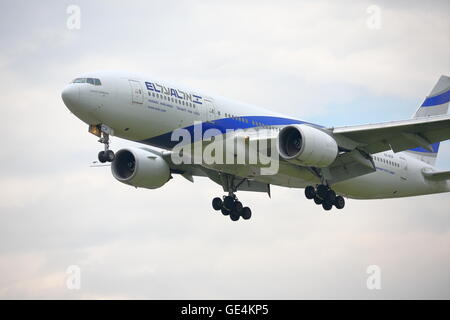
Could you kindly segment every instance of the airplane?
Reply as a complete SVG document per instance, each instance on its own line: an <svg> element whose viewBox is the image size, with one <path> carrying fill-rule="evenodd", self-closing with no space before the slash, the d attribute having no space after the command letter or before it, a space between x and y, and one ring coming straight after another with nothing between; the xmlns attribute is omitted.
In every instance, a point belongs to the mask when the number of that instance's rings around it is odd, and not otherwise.
<svg viewBox="0 0 450 320"><path fill-rule="evenodd" d="M345 205L345 198L360 199L377 199L409 197L450 191L450 171L439 171L435 165L441 141L450 139L450 117L447 113L450 97L450 77L442 75L429 94L410 119L396 121L338 127L325 127L251 105L234 101L137 73L121 71L103 71L83 74L71 81L62 91L62 99L67 108L77 117L87 124L89 132L97 136L105 148L98 154L98 161L111 165L112 174L118 181L136 187L152 189L160 188L176 173L194 183L193 177L207 177L222 187L225 195L212 199L212 207L234 221L251 219L251 208L243 206L236 196L237 191L265 192L270 196L270 185L304 189L305 196L327 211L333 208L342 209ZM180 147L192 146L203 151L215 140L235 143L224 147L225 155L234 161L213 163L203 160L177 162L175 156L193 160L193 152L180 153ZM244 162L235 161L239 150L250 150L251 143L257 154L265 154L277 163L276 171L269 174L263 172L268 164L261 161L251 162L244 153ZM114 152L108 147L111 136L140 143L146 146L125 148ZM182 143L174 135L179 129L192 135Z"/></svg>

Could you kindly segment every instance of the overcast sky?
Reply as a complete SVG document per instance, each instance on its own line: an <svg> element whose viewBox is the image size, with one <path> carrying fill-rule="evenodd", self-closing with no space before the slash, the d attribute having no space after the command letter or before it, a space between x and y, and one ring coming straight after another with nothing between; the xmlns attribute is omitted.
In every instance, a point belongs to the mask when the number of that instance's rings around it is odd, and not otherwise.
<svg viewBox="0 0 450 320"><path fill-rule="evenodd" d="M60 92L68 82L82 72L109 69L137 71L329 126L404 119L410 117L442 74L450 75L450 3L446 1L359 1L355 4L349 1L165 1L0 1L0 99L1 105L0 200L0 298L148 298L152 299L219 298L233 299L248 298L290 299L311 298L450 298L450 194L391 200L348 200L345 210L327 213L304 198L303 190L272 188L272 200L263 194L239 193L241 201L253 209L251 221L234 222L211 209L211 198L223 194L221 187L205 178L197 178L194 184L178 176L158 190L135 189L115 181L108 168L89 168L101 146L83 123L70 113L61 100ZM367 269L371 264L381 267L381 290L367 290ZM67 29L67 6L77 4L81 11L81 29ZM81 271L81 290L68 290L66 268L77 265ZM450 145L442 144L437 166L450 170ZM371 15L366 11L372 4L381 10L379 29L367 22ZM113 137L112 148L116 150L131 143Z"/></svg>

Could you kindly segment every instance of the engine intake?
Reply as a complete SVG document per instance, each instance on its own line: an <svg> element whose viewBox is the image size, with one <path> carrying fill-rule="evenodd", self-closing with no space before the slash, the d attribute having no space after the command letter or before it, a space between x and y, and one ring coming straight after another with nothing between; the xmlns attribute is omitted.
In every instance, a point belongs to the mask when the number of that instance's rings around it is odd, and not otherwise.
<svg viewBox="0 0 450 320"><path fill-rule="evenodd" d="M278 138L278 151L281 157L287 161L305 166L322 167L326 167L332 164L335 160L338 154L338 146L335 140L328 134L320 130L310 126L301 124L303 125L293 125L285 127L280 131Z"/></svg>
<svg viewBox="0 0 450 320"><path fill-rule="evenodd" d="M111 170L114 177L119 181L123 183L137 187L152 189L158 188L164 185L170 178L170 169L166 161L158 155L142 149L132 148L128 148L126 149L122 149L116 152L114 160L111 165Z"/></svg>

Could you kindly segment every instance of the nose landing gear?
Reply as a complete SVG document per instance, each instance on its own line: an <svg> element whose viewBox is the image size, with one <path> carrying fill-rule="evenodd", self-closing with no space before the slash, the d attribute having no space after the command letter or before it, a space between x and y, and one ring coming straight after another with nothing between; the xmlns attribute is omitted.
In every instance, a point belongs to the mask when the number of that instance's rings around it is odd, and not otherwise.
<svg viewBox="0 0 450 320"><path fill-rule="evenodd" d="M305 195L307 199L312 199L318 205L322 205L323 209L327 211L331 210L334 205L338 209L343 209L345 205L345 200L341 195L336 195L335 191L331 189L328 185L320 184L315 188L312 186L307 186L305 189Z"/></svg>
<svg viewBox="0 0 450 320"><path fill-rule="evenodd" d="M103 125L99 126L95 126L95 130L91 130L91 126L89 131L94 134L100 137L99 142L103 144L104 144L104 150L99 152L98 154L98 158L99 162L103 163L108 162L112 162L114 159L115 155L113 151L109 149L109 137L111 132L112 134L112 129L109 128Z"/></svg>

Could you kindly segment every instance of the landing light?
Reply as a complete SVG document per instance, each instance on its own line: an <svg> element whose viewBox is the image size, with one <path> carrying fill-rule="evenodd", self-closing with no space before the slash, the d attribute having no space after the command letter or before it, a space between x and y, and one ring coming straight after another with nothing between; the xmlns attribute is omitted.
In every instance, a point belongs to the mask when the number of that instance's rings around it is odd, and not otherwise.
<svg viewBox="0 0 450 320"><path fill-rule="evenodd" d="M92 134L97 135L95 136L101 137L101 130L99 126L100 125L89 125L89 129L88 131Z"/></svg>

